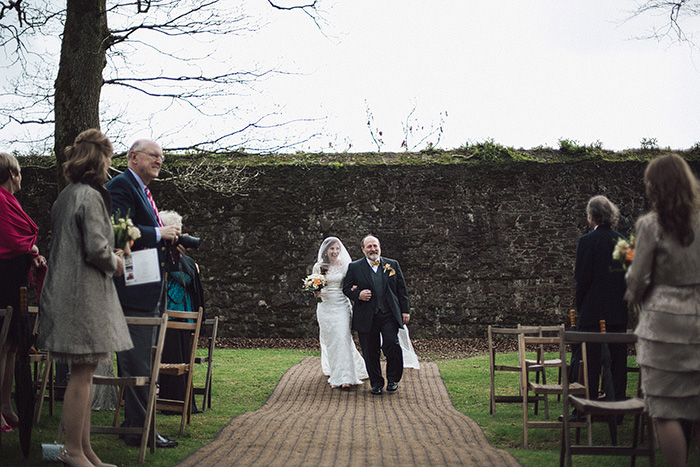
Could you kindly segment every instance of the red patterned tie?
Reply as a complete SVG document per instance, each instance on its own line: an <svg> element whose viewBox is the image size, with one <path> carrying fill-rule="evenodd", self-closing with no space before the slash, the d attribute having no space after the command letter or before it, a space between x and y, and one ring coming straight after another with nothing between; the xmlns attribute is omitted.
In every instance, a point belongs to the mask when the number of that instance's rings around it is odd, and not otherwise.
<svg viewBox="0 0 700 467"><path fill-rule="evenodd" d="M146 188L145 186L145 192L155 214L159 224L159 226L163 226L163 223L160 218L159 213L153 198L150 191L147 186Z"/></svg>

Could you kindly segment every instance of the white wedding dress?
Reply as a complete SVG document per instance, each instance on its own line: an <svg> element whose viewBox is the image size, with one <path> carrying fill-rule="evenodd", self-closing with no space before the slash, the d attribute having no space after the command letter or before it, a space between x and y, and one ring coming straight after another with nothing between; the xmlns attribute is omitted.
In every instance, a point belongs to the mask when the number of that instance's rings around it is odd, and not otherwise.
<svg viewBox="0 0 700 467"><path fill-rule="evenodd" d="M350 300L342 293L342 285L347 265L339 267L331 267L326 276L328 283L321 291L321 301L317 306L317 318L320 330L319 337L320 341L322 372L329 377L328 382L331 386L340 386L344 384L358 385L363 383L362 380L368 378L364 361L357 349L351 335L351 322L352 312Z"/></svg>

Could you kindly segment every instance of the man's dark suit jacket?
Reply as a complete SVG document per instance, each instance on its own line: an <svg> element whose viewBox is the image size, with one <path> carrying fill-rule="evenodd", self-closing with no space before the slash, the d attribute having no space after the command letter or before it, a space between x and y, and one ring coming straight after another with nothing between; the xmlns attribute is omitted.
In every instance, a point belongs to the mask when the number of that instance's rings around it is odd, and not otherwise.
<svg viewBox="0 0 700 467"><path fill-rule="evenodd" d="M576 292L576 306L579 314L578 329L599 329L599 320L605 320L607 326L627 326L627 305L623 298L626 290L626 285L622 265L612 259L613 250L618 238L625 238L608 226L600 225L597 229L579 238L576 256L575 270Z"/></svg>
<svg viewBox="0 0 700 467"><path fill-rule="evenodd" d="M158 248L159 260L163 266L164 242L157 242L155 229L160 225L145 193L141 188L131 171L127 169L121 174L115 177L106 185L112 197L112 213L120 212L120 217L124 217L127 213L136 227L141 231L141 237L135 241L132 247L133 251L149 248ZM163 273L160 282L125 287L124 277L113 277L121 303L123 307L146 311L156 311L162 289Z"/></svg>
<svg viewBox="0 0 700 467"><path fill-rule="evenodd" d="M364 257L353 262L348 266L348 270L344 280L343 291L353 302L353 313L352 328L358 332L366 333L371 331L373 318L379 306L372 276L374 273L366 258ZM409 300L405 283L398 261L381 257L377 274L381 275L381 282L384 288L383 293L386 303L398 323L399 328L403 328L403 320L401 315L410 313ZM359 293L365 289L370 289L373 297L368 301L359 300ZM356 289L352 290L353 285L357 285Z"/></svg>

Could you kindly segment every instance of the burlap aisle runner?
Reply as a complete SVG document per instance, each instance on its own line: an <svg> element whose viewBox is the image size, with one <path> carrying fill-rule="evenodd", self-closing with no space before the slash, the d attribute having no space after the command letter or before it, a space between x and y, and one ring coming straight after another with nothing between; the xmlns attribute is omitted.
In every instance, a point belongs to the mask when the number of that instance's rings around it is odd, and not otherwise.
<svg viewBox="0 0 700 467"><path fill-rule="evenodd" d="M221 431L213 442L196 451L179 464L183 466L333 466L438 466L443 465L518 466L517 460L507 452L493 448L487 441L481 428L473 420L456 410L452 405L436 364L422 362L420 371L407 369L396 393L374 396L370 394L368 384L352 390L331 389L321 371L320 357L308 357L286 372L268 400L260 409L236 417Z"/></svg>

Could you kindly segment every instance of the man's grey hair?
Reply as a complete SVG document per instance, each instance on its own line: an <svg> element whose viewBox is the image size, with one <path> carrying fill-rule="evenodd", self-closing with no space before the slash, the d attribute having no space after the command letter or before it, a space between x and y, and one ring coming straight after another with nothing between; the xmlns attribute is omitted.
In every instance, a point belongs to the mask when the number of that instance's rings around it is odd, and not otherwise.
<svg viewBox="0 0 700 467"><path fill-rule="evenodd" d="M147 139L140 139L136 141L135 141L130 148L128 153L128 157L130 158L132 152L136 152L143 151L146 146L150 144L155 143L151 140Z"/></svg>
<svg viewBox="0 0 700 467"><path fill-rule="evenodd" d="M611 227L615 227L619 220L619 210L615 204L610 201L607 197L600 195L592 197L588 202L586 210L587 214L592 218L596 225L607 225Z"/></svg>

